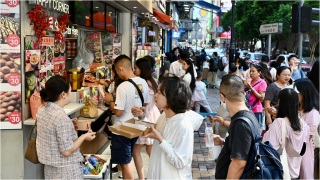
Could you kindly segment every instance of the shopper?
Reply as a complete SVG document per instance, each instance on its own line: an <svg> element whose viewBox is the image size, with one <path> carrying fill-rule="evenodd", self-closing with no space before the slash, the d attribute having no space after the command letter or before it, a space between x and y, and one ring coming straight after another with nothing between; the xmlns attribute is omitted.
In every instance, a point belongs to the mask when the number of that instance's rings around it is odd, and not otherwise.
<svg viewBox="0 0 320 180"><path fill-rule="evenodd" d="M318 92L319 92L319 65L320 61L318 60L316 61L315 61L310 72L309 71L308 77L313 83L315 86Z"/></svg>
<svg viewBox="0 0 320 180"><path fill-rule="evenodd" d="M218 63L218 57L217 52L213 52L212 57L210 60L209 65L209 70L207 80L208 87L216 88L218 89L217 79Z"/></svg>
<svg viewBox="0 0 320 180"><path fill-rule="evenodd" d="M183 69L186 73L183 77L182 79L189 85L192 92L194 92L194 90L196 86L195 81L196 81L194 73L194 66L193 61L189 58L184 58L186 59L181 59L182 61L182 67Z"/></svg>
<svg viewBox="0 0 320 180"><path fill-rule="evenodd" d="M178 60L171 63L170 66L169 73L172 74L173 74L179 77L183 77L185 74L185 70L183 70L182 65L182 60L180 55Z"/></svg>
<svg viewBox="0 0 320 180"><path fill-rule="evenodd" d="M315 146L314 148L313 140L314 136L318 136L317 130L319 126L320 121L319 106L319 94L316 89L312 82L309 79L305 78L303 79L299 79L295 81L294 86L299 93L299 101L300 105L301 117L306 123L310 129L310 135L308 138L305 155L302 158L300 173L300 179L314 179L314 152ZM316 171L320 171L317 168Z"/></svg>
<svg viewBox="0 0 320 180"><path fill-rule="evenodd" d="M268 70L270 73L272 79L270 80L275 81L277 80L276 75L277 71L276 68L274 68L270 66L269 65L269 61L270 63L269 57L267 55L263 55L265 56L262 56L261 61L263 63L267 66Z"/></svg>
<svg viewBox="0 0 320 180"><path fill-rule="evenodd" d="M299 106L299 100L297 92L291 88L285 88L279 92L279 106L278 110L277 117L273 123L269 126L269 130L264 134L263 141L268 141L272 144L273 148L282 152L280 148L282 144L282 126L286 126L286 133L285 138L286 144L285 144L287 156L291 179L304 179L299 175L302 156L304 156L306 143L308 140L309 128L305 122L299 118L298 114Z"/></svg>
<svg viewBox="0 0 320 180"><path fill-rule="evenodd" d="M259 124L258 124L255 116L247 107L244 100L244 85L242 80L239 76L233 75L224 76L220 85L220 95L221 101L225 103L229 111L231 118L231 122L230 126L229 135L225 140L218 135L214 135L214 145L221 145L225 144L222 149L217 161L215 179L239 179L242 175L246 166L250 151L253 141L252 134L256 135L258 134ZM255 127L256 132L252 132L249 125L243 120L240 121L241 117L246 117L251 120Z"/></svg>
<svg viewBox="0 0 320 180"><path fill-rule="evenodd" d="M195 112L200 113L200 106L201 106L205 109L207 113L211 113L212 111L207 101L206 92L206 86L204 82L202 82L202 76L199 74L195 83L195 90L193 92L192 99L194 102Z"/></svg>
<svg viewBox="0 0 320 180"><path fill-rule="evenodd" d="M267 86L266 82L263 78L261 71L261 66L259 63L255 63L250 66L250 76L251 80L244 80L244 85L245 83L246 88L250 90L250 94L248 102L252 107L252 111L255 115L257 119L260 126L260 135L265 128L265 119L264 119L262 102L264 99Z"/></svg>
<svg viewBox="0 0 320 180"><path fill-rule="evenodd" d="M222 77L228 74L229 72L229 53L228 50L223 58L222 56L222 61L224 68L224 70L222 72Z"/></svg>
<svg viewBox="0 0 320 180"><path fill-rule="evenodd" d="M86 133L78 137L73 123L63 109L64 106L71 102L71 88L67 79L61 76L53 76L45 83L45 88L40 91L40 95L44 105L38 110L37 117L37 141L36 139L37 152L39 160L44 166L44 171L45 179L83 179L82 165L80 164L84 159L79 150L80 145L86 140L91 142L95 137L95 133L90 130Z"/></svg>
<svg viewBox="0 0 320 180"><path fill-rule="evenodd" d="M278 99L279 101L278 95L280 91L289 85L289 81L291 77L291 70L289 67L285 66L282 66L277 69L277 80L273 83L271 84L267 87L264 101L264 105L266 117L266 126L269 126L272 122L272 114L273 108L277 109L278 107Z"/></svg>
<svg viewBox="0 0 320 180"><path fill-rule="evenodd" d="M297 55L296 57L296 55L290 55L288 58L288 64L291 69L292 74L291 76L293 80L296 80L302 78L307 78L306 74L302 71L303 70L298 69L300 60L299 62Z"/></svg>
<svg viewBox="0 0 320 180"><path fill-rule="evenodd" d="M111 105L110 107L116 117L113 122L113 124L120 124L134 117L131 112L131 108L135 106L139 107L146 106L150 100L149 95L148 86L147 82L143 79L134 75L131 64L131 59L125 55L121 55L116 58L114 63L116 71L119 77L124 81L118 87L116 91L116 98L115 103L112 94L104 94L104 100ZM126 179L132 179L134 178L132 165L130 163L132 159L133 152L133 148L136 142L137 138L130 139L120 135L116 134L112 134L111 149L112 163L120 165L122 170L123 178ZM131 79L140 89L142 93L144 100L144 104L143 104L136 87L130 82L126 80Z"/></svg>
<svg viewBox="0 0 320 180"><path fill-rule="evenodd" d="M155 139L153 146L149 163L148 174L148 179L192 179L191 165L193 154L194 131L198 129L202 123L203 117L200 115L192 111L187 111L190 107L191 98L192 94L190 89L179 77L173 76L175 77L165 77L158 87L158 90L155 96L155 101L158 108L163 111L158 120L156 127L157 128L151 127L151 132L144 137Z"/></svg>
<svg viewBox="0 0 320 180"><path fill-rule="evenodd" d="M160 115L160 112L156 106L154 96L157 91L158 85L156 81L152 76L150 63L148 59L142 58L136 61L134 68L134 74L146 80L149 88L149 93L150 101L146 107L145 112L146 120L151 123L156 123L156 122ZM139 179L145 179L144 175L142 158L140 152L141 154L141 150L144 145L146 146L146 151L150 158L151 151L152 149L153 139L141 137L140 135L134 147L133 152L133 156ZM135 107L138 108L140 107Z"/></svg>

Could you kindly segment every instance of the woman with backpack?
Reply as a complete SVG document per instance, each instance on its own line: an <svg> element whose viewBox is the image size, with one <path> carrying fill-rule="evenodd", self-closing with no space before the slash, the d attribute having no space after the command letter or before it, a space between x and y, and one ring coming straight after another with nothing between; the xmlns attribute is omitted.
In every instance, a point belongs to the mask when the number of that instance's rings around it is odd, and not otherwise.
<svg viewBox="0 0 320 180"><path fill-rule="evenodd" d="M263 77L261 70L262 66L258 63L255 63L250 66L250 79L248 79L244 80L244 85L246 86L246 90L245 88L247 94L246 99L250 108L255 115L257 119L260 126L260 134L265 128L265 119L264 119L262 102L264 99L267 86L267 84Z"/></svg>
<svg viewBox="0 0 320 180"><path fill-rule="evenodd" d="M317 139L318 135L317 130L320 122L319 105L319 95L315 87L309 79L305 78L303 79L299 79L295 81L294 86L299 91L300 111L300 117L306 122L310 129L310 135L308 136L308 140L306 144L306 152L302 159L301 167L300 172L300 179L314 179L314 153L315 145L319 146L319 139ZM316 171L320 171L317 168Z"/></svg>
<svg viewBox="0 0 320 180"><path fill-rule="evenodd" d="M290 88L285 88L279 92L279 106L277 116L273 123L269 126L269 130L265 133L262 141L264 142L269 141L272 145L274 149L278 150L281 155L282 151L281 147L282 143L282 126L285 126L285 132L286 130L285 139L285 147L287 155L288 165L291 179L295 179L300 178L300 166L302 161L302 157L305 153L306 143L309 138L309 128L307 124L303 120L299 118L298 114L299 106L299 100L298 93L294 89Z"/></svg>

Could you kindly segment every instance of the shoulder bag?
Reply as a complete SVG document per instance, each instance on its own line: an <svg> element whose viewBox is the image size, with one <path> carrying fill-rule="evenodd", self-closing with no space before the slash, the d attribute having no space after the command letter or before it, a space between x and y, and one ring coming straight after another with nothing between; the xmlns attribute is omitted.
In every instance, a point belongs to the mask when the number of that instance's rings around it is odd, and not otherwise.
<svg viewBox="0 0 320 180"><path fill-rule="evenodd" d="M37 123L36 122L32 129L30 134L28 143L27 148L25 154L25 159L26 159L35 164L39 164L41 162L39 162L36 148L36 144L37 130L37 125L36 125Z"/></svg>
<svg viewBox="0 0 320 180"><path fill-rule="evenodd" d="M132 79L128 79L127 81L128 81L134 85L137 90L141 100L142 104L142 107L144 103L144 99L142 93L140 89L137 85Z"/></svg>

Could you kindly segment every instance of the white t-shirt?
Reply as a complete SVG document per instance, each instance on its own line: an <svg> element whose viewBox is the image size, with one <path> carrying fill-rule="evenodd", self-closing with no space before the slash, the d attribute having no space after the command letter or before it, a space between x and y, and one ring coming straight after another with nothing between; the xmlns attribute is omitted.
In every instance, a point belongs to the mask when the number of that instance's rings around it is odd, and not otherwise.
<svg viewBox="0 0 320 180"><path fill-rule="evenodd" d="M192 100L195 101L199 101L206 100L205 89L206 91L206 86L204 82L200 81L196 81L196 87L193 93Z"/></svg>
<svg viewBox="0 0 320 180"><path fill-rule="evenodd" d="M192 78L190 73L188 73L184 75L183 79L187 84L189 87L192 79Z"/></svg>
<svg viewBox="0 0 320 180"><path fill-rule="evenodd" d="M222 59L222 63L224 64L227 63L227 66L225 66L223 71L227 73L229 72L229 63L228 58L224 56Z"/></svg>
<svg viewBox="0 0 320 180"><path fill-rule="evenodd" d="M175 61L172 63L170 65L169 73L174 74L179 77L183 76L184 74L185 76L185 70L182 69L182 63L178 62L180 61L178 60L176 61Z"/></svg>
<svg viewBox="0 0 320 180"><path fill-rule="evenodd" d="M134 85L130 82L126 81L123 81L118 87L116 91L116 99L115 103L114 108L118 110L123 110L123 114L119 117L115 117L114 122L114 124L119 124L132 118L133 118L133 116L131 112L131 107L136 106L141 107L142 105L141 99L137 90ZM133 78L129 78L131 79L135 82L140 89L144 98L144 103L149 103L150 101L149 93L149 89L147 84L145 80L139 77L135 77Z"/></svg>

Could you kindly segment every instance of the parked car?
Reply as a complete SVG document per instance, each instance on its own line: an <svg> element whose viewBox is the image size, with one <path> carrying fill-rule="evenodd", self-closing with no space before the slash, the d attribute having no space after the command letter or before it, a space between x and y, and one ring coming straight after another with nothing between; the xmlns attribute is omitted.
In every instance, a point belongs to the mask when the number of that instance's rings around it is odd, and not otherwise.
<svg viewBox="0 0 320 180"><path fill-rule="evenodd" d="M264 56L267 54L256 52L254 53L250 52L245 56L247 60L248 59L249 59L251 63L258 62L260 62L262 58L262 56Z"/></svg>
<svg viewBox="0 0 320 180"><path fill-rule="evenodd" d="M240 53L240 58L245 58L246 56L249 52L246 50L241 50L236 53Z"/></svg>
<svg viewBox="0 0 320 180"><path fill-rule="evenodd" d="M306 73L310 71L311 71L312 65L305 61L303 57L300 61L301 63L301 70ZM285 61L284 61L287 66L289 66L288 61L288 57L291 55L295 55L294 53L291 53L287 54L280 54L279 57L282 56L285 58Z"/></svg>
<svg viewBox="0 0 320 180"><path fill-rule="evenodd" d="M223 48L208 48L206 49L205 50L206 54L211 57L213 53L213 52L217 52L217 53L219 57L223 57L225 54L225 49Z"/></svg>

